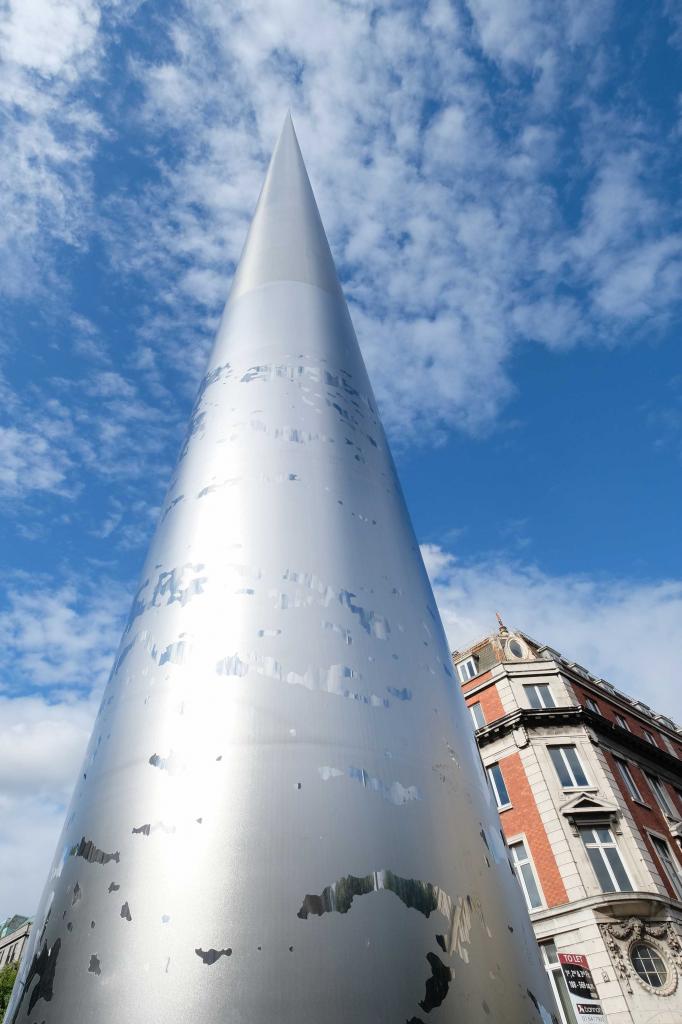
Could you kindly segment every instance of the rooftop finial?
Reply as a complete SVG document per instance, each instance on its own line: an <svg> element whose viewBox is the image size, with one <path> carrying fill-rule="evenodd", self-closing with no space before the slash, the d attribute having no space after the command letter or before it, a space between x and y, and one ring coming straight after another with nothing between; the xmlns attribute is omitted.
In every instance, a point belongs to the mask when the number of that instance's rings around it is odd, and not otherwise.
<svg viewBox="0 0 682 1024"><path fill-rule="evenodd" d="M509 631L503 621L501 616L499 612L495 612L496 616L499 626L499 633L502 635L508 635Z"/></svg>

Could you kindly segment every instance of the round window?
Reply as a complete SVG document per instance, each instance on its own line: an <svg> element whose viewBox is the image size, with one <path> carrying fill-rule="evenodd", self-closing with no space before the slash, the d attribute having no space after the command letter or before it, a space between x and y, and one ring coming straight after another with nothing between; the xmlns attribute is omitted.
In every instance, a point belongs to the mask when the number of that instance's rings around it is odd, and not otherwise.
<svg viewBox="0 0 682 1024"><path fill-rule="evenodd" d="M512 656L520 659L524 657L524 649L519 640L513 638L508 641L507 648Z"/></svg>
<svg viewBox="0 0 682 1024"><path fill-rule="evenodd" d="M669 974L667 966L658 951L650 944L643 942L638 942L630 949L630 959L637 974L642 981L654 988L659 989L664 987L668 980Z"/></svg>

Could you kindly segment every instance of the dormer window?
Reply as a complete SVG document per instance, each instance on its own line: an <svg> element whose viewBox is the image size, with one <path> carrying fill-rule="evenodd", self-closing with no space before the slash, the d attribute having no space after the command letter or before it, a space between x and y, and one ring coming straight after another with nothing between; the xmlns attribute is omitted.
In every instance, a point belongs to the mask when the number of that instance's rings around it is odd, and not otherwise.
<svg viewBox="0 0 682 1024"><path fill-rule="evenodd" d="M475 659L473 657L469 657L458 663L456 667L460 682L464 683L469 681L478 675L478 670Z"/></svg>

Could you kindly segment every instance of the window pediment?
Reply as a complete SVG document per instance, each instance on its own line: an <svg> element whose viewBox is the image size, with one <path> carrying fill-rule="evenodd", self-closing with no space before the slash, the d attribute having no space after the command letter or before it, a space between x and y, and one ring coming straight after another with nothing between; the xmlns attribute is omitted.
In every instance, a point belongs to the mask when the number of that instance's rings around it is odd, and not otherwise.
<svg viewBox="0 0 682 1024"><path fill-rule="evenodd" d="M561 812L571 823L574 833L577 833L578 826L603 822L613 827L616 832L620 833L621 828L617 827L620 814L619 808L615 804L602 800L597 797L586 794L580 794L567 802L560 808Z"/></svg>

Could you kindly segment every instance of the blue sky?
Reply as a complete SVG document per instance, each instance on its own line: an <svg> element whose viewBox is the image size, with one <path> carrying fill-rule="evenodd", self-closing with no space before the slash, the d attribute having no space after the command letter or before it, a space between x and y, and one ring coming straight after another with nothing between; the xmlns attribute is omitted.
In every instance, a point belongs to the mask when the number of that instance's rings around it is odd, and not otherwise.
<svg viewBox="0 0 682 1024"><path fill-rule="evenodd" d="M680 158L682 14L674 0L439 0L375 4L351 0L5 0L0 40L3 109L0 220L2 338L0 345L0 530L5 584L0 595L0 640L5 653L0 680L0 915L33 909L79 761L274 141L289 104L452 645L462 645L495 627L494 612L681 720L677 646L682 615L682 572L679 521L682 439Z"/></svg>

